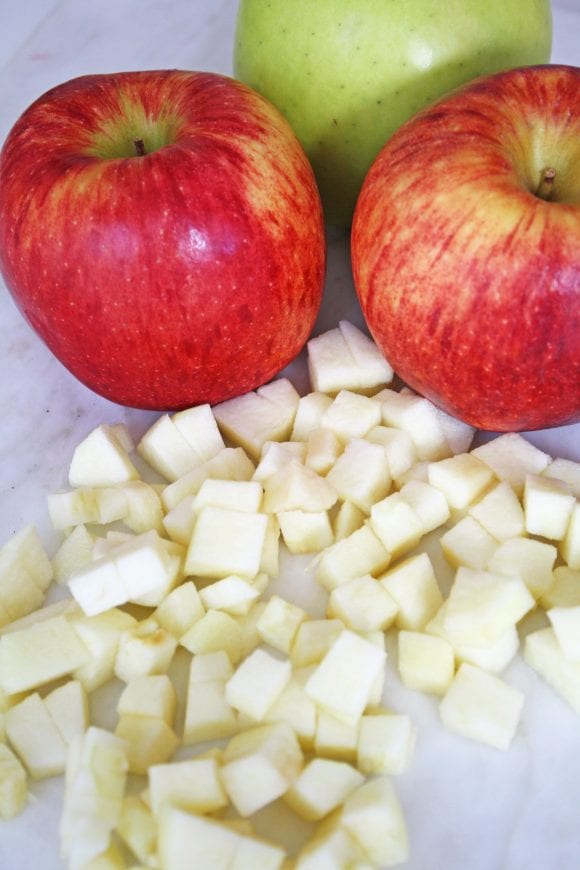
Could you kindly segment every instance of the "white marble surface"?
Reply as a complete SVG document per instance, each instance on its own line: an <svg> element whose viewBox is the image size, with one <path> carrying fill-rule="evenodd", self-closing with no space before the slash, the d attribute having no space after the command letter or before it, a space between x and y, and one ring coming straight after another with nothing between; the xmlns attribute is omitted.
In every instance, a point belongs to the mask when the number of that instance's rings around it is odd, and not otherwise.
<svg viewBox="0 0 580 870"><path fill-rule="evenodd" d="M443 731L434 701L402 689L393 674L387 694L390 707L411 713L420 731L414 767L397 782L409 823L412 851L407 870L576 870L580 865L580 720L519 660L506 672L506 680L525 691L527 699L519 734L506 754L473 744ZM177 67L230 72L236 0L57 0L0 0L0 141L27 104L51 86L78 74L126 69ZM24 323L4 288L0 287L0 544L27 522L35 522L49 548L56 542L46 516L45 495L65 484L66 467L74 445L99 421L125 421L137 437L154 418L153 414L122 409L90 393L62 368ZM60 797L60 781L54 780L33 786L33 804L16 822L0 826L0 869L36 867L40 870L59 870L63 865L59 858L56 826ZM330 240L327 291L316 330L330 328L342 317L362 323L350 278L346 237L336 233ZM580 0L555 0L554 62L580 63ZM553 454L580 460L580 426L529 434L532 441ZM302 360L292 370L301 386L305 386Z"/></svg>

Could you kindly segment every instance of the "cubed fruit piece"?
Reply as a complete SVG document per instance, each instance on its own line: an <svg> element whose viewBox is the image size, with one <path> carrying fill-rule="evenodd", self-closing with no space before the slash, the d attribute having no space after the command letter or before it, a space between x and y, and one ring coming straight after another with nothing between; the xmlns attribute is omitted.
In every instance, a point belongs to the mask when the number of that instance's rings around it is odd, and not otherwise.
<svg viewBox="0 0 580 870"><path fill-rule="evenodd" d="M166 630L178 640L200 619L204 616L205 610L198 591L193 581L190 580L171 590L154 612L153 617L160 627Z"/></svg>
<svg viewBox="0 0 580 870"><path fill-rule="evenodd" d="M339 635L307 682L305 688L307 695L322 709L349 725L355 725L368 703L374 682L385 666L386 656L385 652L353 632L346 630Z"/></svg>
<svg viewBox="0 0 580 870"><path fill-rule="evenodd" d="M42 606L46 594L39 588L30 575L26 571L23 566L19 564L7 575L0 579L0 626L7 625L32 613Z"/></svg>
<svg viewBox="0 0 580 870"><path fill-rule="evenodd" d="M260 870L282 870L282 866L287 866L285 850L281 846L266 841L252 835L240 837L237 850L229 870L247 870L247 868L260 868Z"/></svg>
<svg viewBox="0 0 580 870"><path fill-rule="evenodd" d="M173 424L186 441L194 450L202 462L208 461L220 452L223 448L224 444L211 408L207 403L190 408L185 409L173 415L171 419Z"/></svg>
<svg viewBox="0 0 580 870"><path fill-rule="evenodd" d="M292 459L302 463L306 455L306 445L300 442L288 441L283 442L267 441L263 446L259 462L252 477L252 481L261 483L285 466Z"/></svg>
<svg viewBox="0 0 580 870"><path fill-rule="evenodd" d="M58 678L69 674L86 663L89 658L89 652L68 620L63 616L56 616L17 631L5 634L0 639L0 687L9 694L29 690Z"/></svg>
<svg viewBox="0 0 580 870"><path fill-rule="evenodd" d="M395 558L413 548L419 541L423 534L424 527L422 521L408 502L398 493L394 493L373 505L370 515L370 526L387 551Z"/></svg>
<svg viewBox="0 0 580 870"><path fill-rule="evenodd" d="M386 426L401 429L409 435L415 446L419 460L438 460L449 456L451 452L448 444L435 406L426 399L409 393L399 393L388 389L380 392L374 398L381 402L382 420Z"/></svg>
<svg viewBox="0 0 580 870"><path fill-rule="evenodd" d="M447 728L468 738L505 751L511 743L516 732L524 702L524 695L495 676L464 662L460 667L450 687L441 702L439 709L442 722Z"/></svg>
<svg viewBox="0 0 580 870"><path fill-rule="evenodd" d="M331 545L334 541L333 531L327 511L309 512L302 510L281 511L276 515L284 542L289 552L301 554L320 551Z"/></svg>
<svg viewBox="0 0 580 870"><path fill-rule="evenodd" d="M4 743L0 742L0 819L8 821L20 814L26 807L28 795L26 774L25 770L18 759Z"/></svg>
<svg viewBox="0 0 580 870"><path fill-rule="evenodd" d="M549 589L553 582L553 569L557 554L556 547L550 544L532 539L516 537L503 542L495 551L489 560L487 567L489 571L508 576L518 576L522 579L533 596L538 599Z"/></svg>
<svg viewBox="0 0 580 870"><path fill-rule="evenodd" d="M469 515L479 522L494 539L502 542L516 536L521 536L524 532L524 515L522 507L511 485L506 481L502 481L469 508Z"/></svg>
<svg viewBox="0 0 580 870"><path fill-rule="evenodd" d="M290 657L294 668L306 667L312 664L318 664L326 654L345 626L340 619L306 619L299 624L290 651Z"/></svg>
<svg viewBox="0 0 580 870"><path fill-rule="evenodd" d="M221 650L225 650L234 665L242 658L242 631L236 619L222 611L213 610L207 612L201 619L197 620L187 632L180 638L180 644L194 654L215 652Z"/></svg>
<svg viewBox="0 0 580 870"><path fill-rule="evenodd" d="M546 477L558 479L564 481L568 486L573 494L580 499L580 463L572 460L560 458L556 458L546 467L542 473Z"/></svg>
<svg viewBox="0 0 580 870"><path fill-rule="evenodd" d="M125 742L127 759L130 773L145 774L152 765L166 762L173 755L179 744L179 739L171 727L161 718L139 715L121 714L114 733Z"/></svg>
<svg viewBox="0 0 580 870"><path fill-rule="evenodd" d="M280 379L260 388L255 392L250 392L215 406L213 412L222 434L235 444L244 448L251 457L258 459L265 441L284 441L289 438L300 397L287 379Z"/></svg>
<svg viewBox="0 0 580 870"><path fill-rule="evenodd" d="M174 481L186 474L204 461L176 426L169 415L165 414L161 416L143 436L137 447L138 452L152 468L169 481Z"/></svg>
<svg viewBox="0 0 580 870"><path fill-rule="evenodd" d="M357 766L364 775L382 774L397 775L403 773L411 765L416 739L416 730L407 715L391 714L385 711L362 716L359 725L357 752Z"/></svg>
<svg viewBox="0 0 580 870"><path fill-rule="evenodd" d="M568 567L576 570L580 569L580 504L576 503L572 511L566 533L560 545L560 552Z"/></svg>
<svg viewBox="0 0 580 870"><path fill-rule="evenodd" d="M94 858L88 863L84 865L83 870L126 870L127 866L125 856L121 849L116 842L112 841L107 849L102 853Z"/></svg>
<svg viewBox="0 0 580 870"><path fill-rule="evenodd" d="M317 712L315 704L305 693L304 685L311 672L311 668L305 668L295 672L282 692L266 713L264 722L286 722L292 727L302 747L309 750L313 748L317 721Z"/></svg>
<svg viewBox="0 0 580 870"><path fill-rule="evenodd" d="M517 654L519 647L519 635L516 627L512 626L491 645L487 646L478 646L467 644L458 644L454 646L456 660L460 663L466 662L490 673L498 674L505 670Z"/></svg>
<svg viewBox="0 0 580 870"><path fill-rule="evenodd" d="M177 645L177 640L168 632L161 628L153 618L148 618L120 634L117 652L115 659L114 672L117 678L127 683L139 677L149 675L166 673L172 661Z"/></svg>
<svg viewBox="0 0 580 870"><path fill-rule="evenodd" d="M64 803L60 826L61 849L63 856L71 867L83 867L108 849L111 841L111 835L118 823L120 816L128 768L124 741L104 730L91 726L84 735L75 739L69 750L65 780Z"/></svg>
<svg viewBox="0 0 580 870"><path fill-rule="evenodd" d="M183 731L183 745L190 745L202 742L230 737L238 731L238 719L236 711L231 707L226 698L225 691L225 680L217 679L198 681L190 679L188 688L185 717Z"/></svg>
<svg viewBox="0 0 580 870"><path fill-rule="evenodd" d="M400 488L400 495L412 508L423 524L423 533L426 534L444 524L449 519L450 511L446 498L440 490L421 480L410 480Z"/></svg>
<svg viewBox="0 0 580 870"><path fill-rule="evenodd" d="M367 441L381 446L385 452L390 473L393 479L399 477L410 469L417 461L417 451L413 441L408 433L400 429L379 425L371 429L365 436Z"/></svg>
<svg viewBox="0 0 580 870"><path fill-rule="evenodd" d="M571 569L566 566L557 566L553 572L553 581L541 598L540 603L544 609L548 610L553 607L573 607L580 606L580 571Z"/></svg>
<svg viewBox="0 0 580 870"><path fill-rule="evenodd" d="M571 661L566 658L555 634L553 628L545 628L527 635L524 647L524 659L572 708L580 716L580 662Z"/></svg>
<svg viewBox="0 0 580 870"><path fill-rule="evenodd" d="M250 481L218 480L210 478L204 481L194 499L194 507L196 511L208 505L230 509L243 512L254 513L259 512L263 494L262 485L256 480Z"/></svg>
<svg viewBox="0 0 580 870"><path fill-rule="evenodd" d="M360 631L386 630L394 621L398 612L397 605L386 589L375 579L368 574L348 581L332 590L329 599L327 612L329 616L338 618L349 628Z"/></svg>
<svg viewBox="0 0 580 870"><path fill-rule="evenodd" d="M231 706L256 721L263 720L269 709L277 699L290 680L291 672L291 663L287 660L283 661L263 649L256 649L239 666L226 685L226 699Z"/></svg>
<svg viewBox="0 0 580 870"><path fill-rule="evenodd" d="M175 690L168 676L164 674L142 676L130 681L123 690L117 703L117 712L120 716L127 715L135 715L148 716L162 719L169 725L173 724L176 709L177 697Z"/></svg>
<svg viewBox="0 0 580 870"><path fill-rule="evenodd" d="M258 726L233 737L226 747L221 774L224 786L229 797L239 814L246 817L280 797L287 791L299 774L303 763L303 756L295 734L287 723L275 723Z"/></svg>
<svg viewBox="0 0 580 870"><path fill-rule="evenodd" d="M336 542L348 537L354 532L362 527L367 518L366 514L349 501L344 501L338 507L334 516L333 523L333 528L334 538Z"/></svg>
<svg viewBox="0 0 580 870"><path fill-rule="evenodd" d="M158 853L160 866L167 870L189 870L193 867L210 867L214 870L230 870L238 847L240 836L223 822L190 813L183 809L169 804L164 807L159 819L158 838Z"/></svg>
<svg viewBox="0 0 580 870"><path fill-rule="evenodd" d="M325 428L318 428L310 432L308 436L306 452L304 459L304 464L322 476L326 475L333 466L341 454L344 448L344 444L338 437L335 432Z"/></svg>
<svg viewBox="0 0 580 870"><path fill-rule="evenodd" d="M45 592L48 588L53 577L53 570L51 564L41 540L35 527L29 524L23 528L4 544L0 551L0 587L10 574L10 570L17 565L21 566L41 592Z"/></svg>
<svg viewBox="0 0 580 870"><path fill-rule="evenodd" d="M369 525L365 524L347 537L337 542L325 551L318 562L315 575L318 582L329 591L350 579L367 574L375 575L385 570L391 558L390 554Z"/></svg>
<svg viewBox="0 0 580 870"><path fill-rule="evenodd" d="M116 830L120 838L139 862L146 867L152 866L156 863L157 835L156 824L149 806L139 797L135 795L128 795L123 800Z"/></svg>
<svg viewBox="0 0 580 870"><path fill-rule="evenodd" d="M82 524L75 527L70 534L63 541L53 558L52 563L54 578L57 583L66 583L72 574L88 565L92 560L92 553L95 540L94 536Z"/></svg>
<svg viewBox="0 0 580 870"><path fill-rule="evenodd" d="M215 759L209 758L195 759L154 765L148 770L151 808L155 816L159 816L164 805L168 803L178 806L191 812L204 813L212 813L228 805L228 800L219 777L219 767Z"/></svg>
<svg viewBox="0 0 580 870"><path fill-rule="evenodd" d="M326 476L327 481L334 486L341 500L351 502L368 514L373 504L386 496L390 490L391 480L386 456L382 448L361 438L352 438L347 444L344 451Z"/></svg>
<svg viewBox="0 0 580 870"><path fill-rule="evenodd" d="M331 508L337 500L337 492L333 486L311 469L306 467L299 461L293 459L278 471L264 481L264 493L263 510L267 513L279 513L283 511L302 510L314 512L325 511Z"/></svg>
<svg viewBox="0 0 580 870"><path fill-rule="evenodd" d="M332 398L321 392L314 391L300 398L298 405L291 435L291 442L307 442L309 438L310 434L320 429L320 421L324 413L332 403Z"/></svg>
<svg viewBox="0 0 580 870"><path fill-rule="evenodd" d="M123 518L123 523L133 531L138 534L153 530L159 533L163 532L163 510L159 494L154 487L142 481L131 481L121 487L127 503L127 510Z"/></svg>
<svg viewBox="0 0 580 870"><path fill-rule="evenodd" d="M89 617L81 615L75 616L71 619L71 624L88 651L88 661L80 667L73 671L74 678L79 681L87 692L91 692L113 678L115 662L120 637L122 632L130 629L137 624L137 620L129 614L114 608L94 616Z"/></svg>
<svg viewBox="0 0 580 870"><path fill-rule="evenodd" d="M338 328L326 332L310 340L307 345L309 374L313 389L335 394L342 389L365 391L390 383L393 377L393 370L373 341L348 321L340 321Z"/></svg>
<svg viewBox="0 0 580 870"><path fill-rule="evenodd" d="M444 555L449 564L454 567L465 566L476 570L486 568L497 547L497 541L472 516L467 516L459 521L441 536L440 543Z"/></svg>
<svg viewBox="0 0 580 870"><path fill-rule="evenodd" d="M358 870L363 859L361 850L351 836L340 824L340 810L338 810L316 827L314 833L302 847L296 859L294 870L350 870Z"/></svg>
<svg viewBox="0 0 580 870"><path fill-rule="evenodd" d="M208 506L199 511L184 567L185 574L220 579L233 573L251 579L258 573L266 531L267 517L263 514L254 514ZM227 540L227 548L223 545Z"/></svg>
<svg viewBox="0 0 580 870"><path fill-rule="evenodd" d="M320 424L322 428L332 431L340 441L346 444L353 438L363 438L369 430L380 423L381 415L380 404L369 398L347 390L341 390L321 418Z"/></svg>
<svg viewBox="0 0 580 870"><path fill-rule="evenodd" d="M43 701L46 708L67 746L71 744L76 737L83 734L89 726L89 707L87 694L81 682L76 680L71 680L58 687L44 697Z"/></svg>
<svg viewBox="0 0 580 870"><path fill-rule="evenodd" d="M331 759L314 758L304 768L284 797L284 801L300 816L309 821L318 821L344 803L349 794L364 782L362 774L349 764Z"/></svg>
<svg viewBox="0 0 580 870"><path fill-rule="evenodd" d="M422 633L409 631L400 631L398 637L398 664L400 676L404 685L411 689L438 695L444 695L453 679L455 668L455 659L453 647L445 640L439 637Z"/></svg>
<svg viewBox="0 0 580 870"><path fill-rule="evenodd" d="M354 763L356 762L360 719L354 725L350 725L323 710L318 710L314 747L316 755Z"/></svg>
<svg viewBox="0 0 580 870"><path fill-rule="evenodd" d="M396 617L396 623L399 628L416 631L422 629L438 610L443 601L431 561L426 553L420 553L401 562L380 576L379 581L396 603L398 610Z"/></svg>
<svg viewBox="0 0 580 870"><path fill-rule="evenodd" d="M272 595L261 614L256 626L259 635L263 642L288 655L291 649L299 627L303 623L307 616L306 612L298 606L276 595Z"/></svg>
<svg viewBox="0 0 580 870"><path fill-rule="evenodd" d="M523 495L526 474L541 474L550 462L550 456L537 448L518 433L506 433L472 450L471 455L479 459L487 465L499 480L506 481L511 485L519 498Z"/></svg>
<svg viewBox="0 0 580 870"><path fill-rule="evenodd" d="M472 454L464 453L430 464L428 471L429 483L443 492L451 508L460 510L466 508L481 495L493 480L493 473L489 467Z"/></svg>
<svg viewBox="0 0 580 870"><path fill-rule="evenodd" d="M526 531L532 535L536 535L553 540L560 541L564 538L576 500L565 483L556 479L550 479L540 475L530 474L526 476L523 499Z"/></svg>
<svg viewBox="0 0 580 870"><path fill-rule="evenodd" d="M455 580L446 603L445 629L452 644L480 646L492 645L523 617L526 613L534 607L535 602L522 579L516 576L506 576L460 567L457 572Z"/></svg>
<svg viewBox="0 0 580 870"><path fill-rule="evenodd" d="M65 768L67 752L67 745L60 731L51 717L48 709L38 694L36 693L29 696L19 704L13 707L5 714L4 721L7 738L33 778L40 779L61 774Z"/></svg>
<svg viewBox="0 0 580 870"><path fill-rule="evenodd" d="M249 611L252 605L256 601L260 594L250 581L236 575L232 575L216 581L201 589L199 595L206 610L215 609L224 611L233 615L243 615Z"/></svg>
<svg viewBox="0 0 580 870"><path fill-rule="evenodd" d="M223 649L219 651L194 655L191 660L189 678L190 684L202 682L217 680L227 681L234 673L232 664L227 654Z"/></svg>
<svg viewBox="0 0 580 870"><path fill-rule="evenodd" d="M377 866L385 867L394 866L407 860L409 853L408 837L404 816L394 788L388 777L380 776L363 784L348 797L341 812L340 823L357 843L368 860Z"/></svg>
<svg viewBox="0 0 580 870"><path fill-rule="evenodd" d="M474 427L448 414L440 408L436 406L435 410L442 430L450 449L453 454L460 454L468 451L472 443L475 432Z"/></svg>
<svg viewBox="0 0 580 870"><path fill-rule="evenodd" d="M78 444L73 454L68 476L71 487L88 486L110 486L137 479L139 475L135 467L131 461L118 436L118 431L107 425L100 425L87 435L85 439Z"/></svg>
<svg viewBox="0 0 580 870"><path fill-rule="evenodd" d="M575 662L580 662L580 606L574 607L554 607L547 611L547 615L549 619L564 656L568 661Z"/></svg>
<svg viewBox="0 0 580 870"><path fill-rule="evenodd" d="M204 481L208 479L241 480L250 480L254 474L255 468L253 463L242 448L235 448L225 447L216 455L164 488L161 493L161 500L167 511L174 508L185 498L196 495Z"/></svg>

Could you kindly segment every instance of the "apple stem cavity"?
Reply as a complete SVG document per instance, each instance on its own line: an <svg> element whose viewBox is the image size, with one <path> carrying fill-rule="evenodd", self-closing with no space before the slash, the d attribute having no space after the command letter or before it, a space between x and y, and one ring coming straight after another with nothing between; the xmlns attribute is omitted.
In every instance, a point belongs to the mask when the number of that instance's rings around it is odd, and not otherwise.
<svg viewBox="0 0 580 870"><path fill-rule="evenodd" d="M133 141L135 149L137 156L146 156L146 151L144 141L142 138L135 138Z"/></svg>
<svg viewBox="0 0 580 870"><path fill-rule="evenodd" d="M552 168L547 168L542 171L539 185L536 190L536 196L546 201L550 201L554 190L554 183L556 175L556 170Z"/></svg>

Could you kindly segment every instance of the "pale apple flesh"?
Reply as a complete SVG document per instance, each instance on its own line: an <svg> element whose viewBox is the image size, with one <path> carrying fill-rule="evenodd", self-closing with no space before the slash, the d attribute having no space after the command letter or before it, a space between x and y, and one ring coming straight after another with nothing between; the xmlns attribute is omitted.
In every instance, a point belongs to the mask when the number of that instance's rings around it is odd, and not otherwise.
<svg viewBox="0 0 580 870"><path fill-rule="evenodd" d="M233 79L208 73L155 71L82 77L55 88L37 100L14 125L0 157L0 266L7 285L24 315L62 363L89 387L113 401L137 407L172 409L222 401L265 383L297 355L309 336L321 301L325 264L324 230L320 202L311 167L288 124L264 99Z"/></svg>
<svg viewBox="0 0 580 870"><path fill-rule="evenodd" d="M479 80L417 116L400 130L384 148L367 177L356 209L352 237L353 268L358 295L370 330L396 371L407 383L447 411L477 427L494 431L527 430L572 423L580 417L580 68L553 66L521 69Z"/></svg>

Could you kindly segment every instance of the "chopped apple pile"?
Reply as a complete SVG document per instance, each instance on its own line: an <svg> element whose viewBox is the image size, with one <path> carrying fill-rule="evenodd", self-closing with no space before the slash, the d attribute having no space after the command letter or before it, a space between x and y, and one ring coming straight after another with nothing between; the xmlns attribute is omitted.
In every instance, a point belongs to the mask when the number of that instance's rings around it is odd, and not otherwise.
<svg viewBox="0 0 580 870"><path fill-rule="evenodd" d="M51 560L33 527L26 527L0 549L0 818L11 819L27 805L27 780L65 774L61 835L62 855L73 870L138 866L165 870L293 867L297 870L396 866L406 860L409 848L404 817L392 780L412 764L417 729L407 714L388 710L389 680L434 697L442 725L464 737L506 751L517 730L525 698L500 676L519 650L524 616L539 607L547 613L546 626L526 635L523 656L580 715L580 523L578 463L551 458L518 435L504 435L469 452L474 431L406 389L397 392L387 387L393 374L370 339L345 322L309 343L309 368L314 391L302 398L285 378L215 407L204 406L161 417L135 446L125 426L98 426L75 450L69 473L70 490L49 496L51 522L65 535ZM263 835L253 816L278 800L310 829L297 855ZM282 547L291 554L310 554L311 564L297 568L323 603L323 612L309 612L299 594L283 596L277 584ZM115 714L108 729L90 719L91 696L107 683L116 690ZM397 638L396 668L387 663L386 634ZM449 569L441 577L433 547Z"/></svg>

